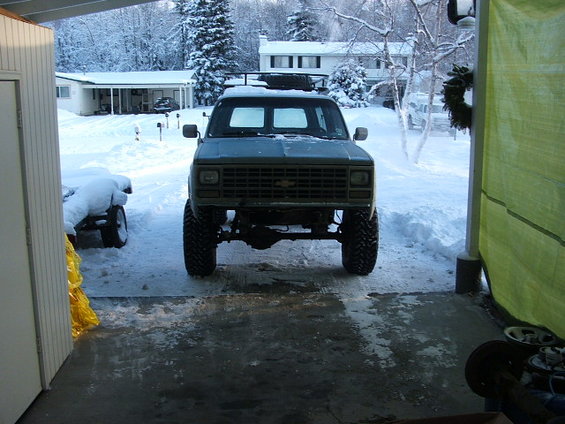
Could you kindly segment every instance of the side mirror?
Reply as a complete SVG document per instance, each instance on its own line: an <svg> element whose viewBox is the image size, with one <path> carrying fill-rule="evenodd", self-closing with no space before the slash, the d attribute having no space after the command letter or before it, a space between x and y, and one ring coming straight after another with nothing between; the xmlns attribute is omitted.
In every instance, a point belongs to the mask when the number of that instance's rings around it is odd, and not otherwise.
<svg viewBox="0 0 565 424"><path fill-rule="evenodd" d="M470 17L475 18L476 0L449 0L447 7L447 13L449 22L455 25L458 25L459 21L464 20L462 19Z"/></svg>
<svg viewBox="0 0 565 424"><path fill-rule="evenodd" d="M367 128L363 127L357 127L354 134L353 139L361 141L366 140L366 139L368 136L368 132Z"/></svg>
<svg viewBox="0 0 565 424"><path fill-rule="evenodd" d="M185 124L187 125L183 125L183 136L186 138L196 138L200 136L200 134L198 131L197 125L193 124Z"/></svg>

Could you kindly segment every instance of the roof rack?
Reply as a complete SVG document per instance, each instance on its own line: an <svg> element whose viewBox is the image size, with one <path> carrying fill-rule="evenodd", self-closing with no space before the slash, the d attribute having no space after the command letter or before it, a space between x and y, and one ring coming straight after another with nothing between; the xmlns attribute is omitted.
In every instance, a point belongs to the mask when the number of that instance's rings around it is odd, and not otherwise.
<svg viewBox="0 0 565 424"><path fill-rule="evenodd" d="M234 77L226 80L223 85L227 88L238 86L255 86L264 87L269 89L286 90L297 90L310 91L327 92L327 83L328 75L324 74L296 73L276 72L242 72L238 73L227 73L226 75Z"/></svg>

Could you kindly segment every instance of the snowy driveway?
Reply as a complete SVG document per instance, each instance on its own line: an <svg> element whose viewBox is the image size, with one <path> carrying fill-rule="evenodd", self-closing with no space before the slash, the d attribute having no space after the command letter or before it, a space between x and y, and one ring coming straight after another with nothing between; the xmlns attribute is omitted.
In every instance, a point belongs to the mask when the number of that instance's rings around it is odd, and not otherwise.
<svg viewBox="0 0 565 424"><path fill-rule="evenodd" d="M136 115L79 117L60 110L61 157L63 173L87 167L107 168L111 173L126 175L132 180L134 190L126 206L130 236L128 244L122 249L101 249L98 234L86 235L80 241L85 292L92 297L173 296L203 296L236 291L249 291L256 285L287 284L298 287L314 286L323 292L332 292L346 297L374 293L409 293L453 290L455 256L463 248L467 184L468 136L460 134L458 141L444 135L431 137L417 166L401 157L395 112L379 107L344 110L350 128L365 126L369 128L369 139L360 144L375 157L377 169L377 204L380 217L380 244L377 268L367 277L347 275L341 267L340 244L334 241L283 241L264 251L253 250L241 242L223 243L218 250L218 268L214 275L205 279L190 278L186 275L182 257L182 213L187 194L187 175L196 142L182 137L178 124L197 123L201 129L205 123L201 109L181 111L181 122L171 118L167 129L164 115ZM160 141L156 122L162 122L165 127ZM135 140L135 127L141 128L141 140ZM419 134L413 131L410 140L415 143Z"/></svg>
<svg viewBox="0 0 565 424"><path fill-rule="evenodd" d="M370 138L362 144L375 158L377 169L377 203L380 221L380 245L376 271L365 277L347 274L341 266L341 248L336 241L281 241L268 250L253 250L242 242L222 243L218 249L218 266L212 277L190 279L184 268L182 249L182 214L187 195L187 176L196 141L183 139L175 121L170 122L160 142L156 124L163 115L77 117L60 111L61 156L63 172L89 167L100 167L131 178L134 189L126 205L129 227L129 243L121 249L103 249L98 233L79 235L79 250L85 289L102 324L78 340L76 354L65 373L74 383L66 385L64 376L45 404L51 420L56 414L57 396L67 399L65 387L83 387L88 396L82 403L72 402L74 416L82 416L82 408L101 411L100 421L107 421L103 413L113 409L91 407L101 400L123 399L115 393L133 393L123 411L137 411L127 417L137 423L149 416L172 417L240 417L240 422L354 422L393 414L399 417L476 412L483 403L464 385L462 367L471 348L499 333L473 299L448 293L453 290L455 258L464 245L469 139L459 134L457 141L445 136L431 137L418 165L410 164L401 155L395 114L386 108L371 108L343 111L350 127L368 126ZM182 123L202 123L202 108L194 111L182 111ZM135 141L135 126L142 128L141 140ZM419 133L410 133L410 141L415 144ZM282 409L291 418L280 421Z"/></svg>

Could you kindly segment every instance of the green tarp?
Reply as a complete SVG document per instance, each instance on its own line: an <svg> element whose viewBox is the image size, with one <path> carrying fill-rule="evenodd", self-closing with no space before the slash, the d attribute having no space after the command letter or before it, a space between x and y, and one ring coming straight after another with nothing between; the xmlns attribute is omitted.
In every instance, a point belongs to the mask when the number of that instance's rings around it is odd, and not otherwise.
<svg viewBox="0 0 565 424"><path fill-rule="evenodd" d="M489 13L485 144L484 149L479 248L483 263L488 271L491 288L495 301L514 317L531 324L548 328L565 339L565 44L565 0L491 0Z"/></svg>

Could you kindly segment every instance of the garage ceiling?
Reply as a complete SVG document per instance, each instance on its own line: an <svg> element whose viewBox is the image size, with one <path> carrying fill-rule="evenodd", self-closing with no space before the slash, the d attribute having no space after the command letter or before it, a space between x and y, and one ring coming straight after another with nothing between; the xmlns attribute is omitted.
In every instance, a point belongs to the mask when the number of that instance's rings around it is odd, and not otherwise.
<svg viewBox="0 0 565 424"><path fill-rule="evenodd" d="M155 0L0 0L0 7L35 22L39 23L93 13L151 2Z"/></svg>

